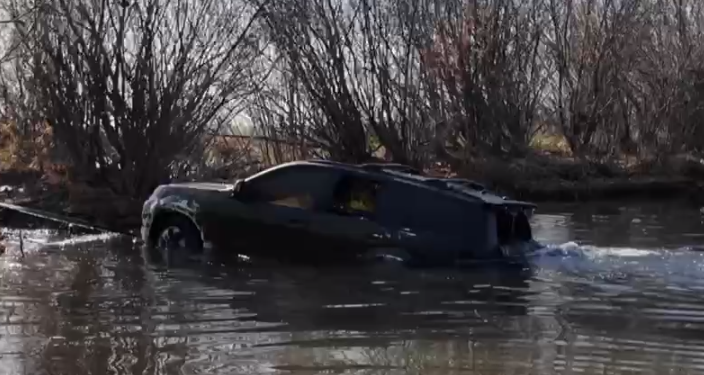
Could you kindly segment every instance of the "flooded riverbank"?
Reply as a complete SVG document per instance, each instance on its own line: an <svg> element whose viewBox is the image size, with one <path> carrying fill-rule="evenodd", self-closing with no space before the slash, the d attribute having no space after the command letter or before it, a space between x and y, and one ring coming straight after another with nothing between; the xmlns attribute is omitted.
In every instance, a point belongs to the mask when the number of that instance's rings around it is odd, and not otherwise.
<svg viewBox="0 0 704 375"><path fill-rule="evenodd" d="M548 374L552 373L623 374L692 374L704 372L704 253L681 248L701 244L704 227L698 208L661 203L621 207L603 204L543 206L532 222L537 239L552 245L533 259L536 271L530 279L489 269L473 272L450 270L380 272L376 270L243 267L237 270L159 270L146 266L137 246L128 238L106 235L82 236L66 242L61 232L25 230L25 257L20 257L12 243L18 232L5 229L11 241L8 253L0 259L0 374L253 374L276 373L311 374Z"/></svg>

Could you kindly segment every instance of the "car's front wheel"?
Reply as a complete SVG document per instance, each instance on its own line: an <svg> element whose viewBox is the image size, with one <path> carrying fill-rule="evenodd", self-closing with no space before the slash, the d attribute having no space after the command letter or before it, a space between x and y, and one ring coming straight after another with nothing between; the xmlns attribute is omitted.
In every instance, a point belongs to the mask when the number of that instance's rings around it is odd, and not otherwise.
<svg viewBox="0 0 704 375"><path fill-rule="evenodd" d="M190 263L202 261L203 251L203 245L198 228L187 218L181 215L171 215L159 221L157 226L154 231L152 251L151 250L152 259L169 267L176 267L183 266Z"/></svg>

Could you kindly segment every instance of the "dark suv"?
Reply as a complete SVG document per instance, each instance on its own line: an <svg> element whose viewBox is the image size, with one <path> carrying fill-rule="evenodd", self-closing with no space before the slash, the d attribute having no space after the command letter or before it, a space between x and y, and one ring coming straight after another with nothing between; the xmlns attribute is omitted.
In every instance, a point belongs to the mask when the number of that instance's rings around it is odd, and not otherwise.
<svg viewBox="0 0 704 375"><path fill-rule="evenodd" d="M447 179L425 176L412 168L396 164L369 164L355 165L324 161L299 161L276 166L231 184L213 183L177 183L159 186L144 204L142 236L152 260L171 264L196 259L270 258L287 261L322 262L351 262L387 259L420 266L445 265L489 261L523 261L525 253L539 245L533 239L528 218L536 206L530 203L510 200L487 191L481 184L462 179Z"/></svg>

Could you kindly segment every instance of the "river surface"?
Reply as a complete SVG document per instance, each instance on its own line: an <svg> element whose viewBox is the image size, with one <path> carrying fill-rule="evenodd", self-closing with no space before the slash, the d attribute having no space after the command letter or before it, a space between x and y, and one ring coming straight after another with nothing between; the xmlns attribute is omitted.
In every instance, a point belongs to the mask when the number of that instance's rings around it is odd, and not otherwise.
<svg viewBox="0 0 704 375"><path fill-rule="evenodd" d="M16 230L3 229L9 239L8 253L0 257L0 374L380 374L704 374L704 253L685 248L704 244L704 223L698 207L673 204L591 204L585 205L542 205L532 224L538 240L551 245L532 260L537 271L528 279L490 269L471 271L446 270L381 272L372 269L332 270L248 267L237 270L165 271L146 266L137 245L128 239L106 235L80 236L66 241L54 231L24 230L24 257L18 252Z"/></svg>

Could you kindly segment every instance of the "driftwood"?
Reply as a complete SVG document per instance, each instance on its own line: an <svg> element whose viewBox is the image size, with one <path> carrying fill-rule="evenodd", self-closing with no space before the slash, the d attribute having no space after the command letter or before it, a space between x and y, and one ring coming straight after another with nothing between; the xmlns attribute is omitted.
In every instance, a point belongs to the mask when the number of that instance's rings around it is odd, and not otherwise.
<svg viewBox="0 0 704 375"><path fill-rule="evenodd" d="M78 228L94 232L117 233L133 236L133 233L122 233L118 232L113 229L91 223L87 221L78 218L56 214L50 212L3 202L0 202L0 209L9 210L15 213L23 214L35 218L46 220L57 223L71 230L74 228Z"/></svg>

